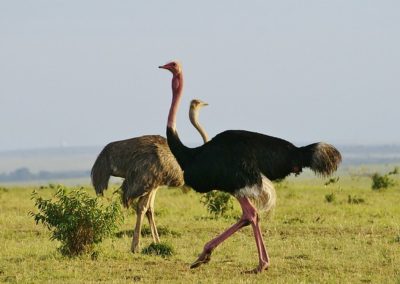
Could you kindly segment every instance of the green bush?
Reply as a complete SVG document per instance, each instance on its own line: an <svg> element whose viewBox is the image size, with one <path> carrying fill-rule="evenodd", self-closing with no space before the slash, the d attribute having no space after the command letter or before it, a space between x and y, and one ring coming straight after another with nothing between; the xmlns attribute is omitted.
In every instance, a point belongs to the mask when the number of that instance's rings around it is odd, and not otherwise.
<svg viewBox="0 0 400 284"><path fill-rule="evenodd" d="M166 243L151 243L150 245L142 250L142 254L147 254L156 255L164 257L172 256L174 254L174 250L172 246Z"/></svg>
<svg viewBox="0 0 400 284"><path fill-rule="evenodd" d="M213 215L216 218L223 216L229 211L233 209L233 204L232 199L230 194L223 192L214 190L209 192L202 196L201 201L206 207L208 212Z"/></svg>
<svg viewBox="0 0 400 284"><path fill-rule="evenodd" d="M335 193L329 193L331 194L326 194L325 197L325 201L329 203L331 203L335 201L336 200L336 196Z"/></svg>
<svg viewBox="0 0 400 284"><path fill-rule="evenodd" d="M99 204L99 199L91 197L81 188L75 189L68 193L65 187L58 185L54 201L51 199L46 200L38 196L37 192L33 190L32 197L39 212L35 213L31 212L36 224L41 223L45 225L52 232L51 239L61 241L60 251L64 255L72 256L90 252L93 250L95 244L100 243L105 237L113 235L123 217L119 201L113 201L107 206Z"/></svg>
<svg viewBox="0 0 400 284"><path fill-rule="evenodd" d="M372 189L375 190L385 189L390 187L396 185L396 182L389 176L398 174L398 167L395 167L394 170L384 175L381 175L377 173L374 173L371 178L372 178Z"/></svg>

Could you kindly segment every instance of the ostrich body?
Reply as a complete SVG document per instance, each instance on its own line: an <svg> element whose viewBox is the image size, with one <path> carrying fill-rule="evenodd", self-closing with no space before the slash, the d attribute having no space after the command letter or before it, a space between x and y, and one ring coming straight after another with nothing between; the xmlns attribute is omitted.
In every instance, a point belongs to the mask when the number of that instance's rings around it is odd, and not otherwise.
<svg viewBox="0 0 400 284"><path fill-rule="evenodd" d="M172 62L159 67L171 71L173 75L172 82L172 101L168 116L167 129L167 140L170 148L184 172L184 182L198 192L206 192L216 189L232 194L238 201L242 209L242 215L239 221L220 235L207 243L199 257L190 267L195 268L209 261L213 250L226 239L244 226L251 225L254 233L259 260L259 265L251 272L261 272L269 267L270 263L269 257L264 244L259 222L259 217L256 207L266 210L272 209L275 204L276 194L271 180L281 179L293 173L297 175L306 167L311 168L316 174L327 176L334 172L341 161L341 155L337 149L327 143L316 143L303 147L296 147L291 143L282 139L258 133L240 130L228 130L217 135L207 143L197 148L188 148L180 140L176 128L176 116L183 90L183 77L181 65L177 62Z"/></svg>
<svg viewBox="0 0 400 284"><path fill-rule="evenodd" d="M182 171L175 158L170 151L167 141L164 137L157 135L148 135L124 140L112 142L105 146L97 158L91 170L91 176L92 182L97 194L103 194L104 189L107 189L110 176L125 178L121 187L123 195L122 198L124 206L128 207L132 200L139 198L136 209L137 219L132 241L131 252L138 252L140 248L140 241L141 229L144 215L146 215L150 225L152 236L154 242L160 242L154 219L154 203L157 190L161 186L178 187L184 185L183 175ZM208 141L207 134L199 123L198 120L199 109L207 104L199 100L192 100L190 105L189 116L190 120L194 126L200 133L203 138L204 142Z"/></svg>

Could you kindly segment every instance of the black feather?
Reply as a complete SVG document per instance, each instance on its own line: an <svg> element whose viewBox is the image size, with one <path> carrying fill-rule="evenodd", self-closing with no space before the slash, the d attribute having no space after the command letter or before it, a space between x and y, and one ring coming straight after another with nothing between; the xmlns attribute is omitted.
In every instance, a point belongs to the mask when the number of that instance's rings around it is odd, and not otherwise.
<svg viewBox="0 0 400 284"><path fill-rule="evenodd" d="M298 174L305 167L310 167L318 173L325 175L329 174L336 169L341 160L340 154L332 145L315 143L306 147L298 148L291 143L282 139L258 133L240 130L230 130L220 133L207 143L197 148L188 148L180 142L177 132L167 127L167 137L170 148L184 172L185 183L199 192L207 192L216 188L220 190L232 193L241 188L261 183L261 173L271 180L275 180L284 178L292 173ZM313 162L317 153L319 160L325 161L325 169L315 168ZM329 155L321 156L319 148L330 149Z"/></svg>

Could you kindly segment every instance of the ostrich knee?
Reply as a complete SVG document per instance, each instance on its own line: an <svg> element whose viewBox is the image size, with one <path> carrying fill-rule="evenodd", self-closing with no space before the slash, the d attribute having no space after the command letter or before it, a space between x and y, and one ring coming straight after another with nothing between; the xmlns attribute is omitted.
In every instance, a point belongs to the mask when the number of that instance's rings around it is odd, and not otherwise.
<svg viewBox="0 0 400 284"><path fill-rule="evenodd" d="M140 241L141 229L144 216L148 208L148 201L149 197L150 196L147 195L140 197L137 206L136 211L137 215L137 219L135 228L132 241L131 250L134 254L140 251Z"/></svg>

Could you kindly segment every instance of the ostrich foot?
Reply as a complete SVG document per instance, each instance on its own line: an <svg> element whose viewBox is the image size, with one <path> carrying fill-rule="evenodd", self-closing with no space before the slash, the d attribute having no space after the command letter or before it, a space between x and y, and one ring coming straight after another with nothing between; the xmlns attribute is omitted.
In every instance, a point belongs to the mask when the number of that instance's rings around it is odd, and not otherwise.
<svg viewBox="0 0 400 284"><path fill-rule="evenodd" d="M199 267L200 265L205 264L209 262L211 258L211 252L205 252L203 251L200 255L198 259L194 262L192 263L190 267L191 269Z"/></svg>
<svg viewBox="0 0 400 284"><path fill-rule="evenodd" d="M269 263L264 262L266 263L261 263L255 268L251 270L246 271L243 273L248 274L257 274L263 272L264 270L268 270L269 264Z"/></svg>
<svg viewBox="0 0 400 284"><path fill-rule="evenodd" d="M138 244L132 244L131 248L131 252L134 253L139 253L140 251L140 245Z"/></svg>

